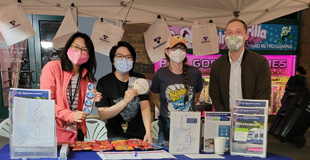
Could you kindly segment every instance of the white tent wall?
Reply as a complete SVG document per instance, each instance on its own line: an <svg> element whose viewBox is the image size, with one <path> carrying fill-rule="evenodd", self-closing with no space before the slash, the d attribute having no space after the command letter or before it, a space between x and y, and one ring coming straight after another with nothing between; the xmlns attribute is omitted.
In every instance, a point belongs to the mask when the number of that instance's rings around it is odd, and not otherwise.
<svg viewBox="0 0 310 160"><path fill-rule="evenodd" d="M208 23L211 19L220 28L224 28L227 22L231 19L236 16L245 21L249 26L262 23L294 12L308 8L309 0L167 0L87 0L21 0L22 6L27 14L63 15L64 15L73 2L78 9L78 15L86 17L102 17L108 19L126 20L127 23L146 23L151 24L155 22L158 14L166 18L167 24L176 26L189 27L196 21L201 24ZM17 0L0 0L0 8L17 2Z"/></svg>

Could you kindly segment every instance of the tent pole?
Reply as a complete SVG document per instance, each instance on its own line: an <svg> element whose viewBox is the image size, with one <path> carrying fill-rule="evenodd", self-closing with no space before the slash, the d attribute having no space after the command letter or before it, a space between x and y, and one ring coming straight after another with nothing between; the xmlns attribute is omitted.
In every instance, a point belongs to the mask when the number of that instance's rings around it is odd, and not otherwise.
<svg viewBox="0 0 310 160"><path fill-rule="evenodd" d="M78 8L74 6L76 5L73 3L71 3L71 9L77 8L76 9L76 17L73 18L77 18L74 20L76 20L76 24L78 27Z"/></svg>
<svg viewBox="0 0 310 160"><path fill-rule="evenodd" d="M126 15L123 21L123 23L125 23L130 10L134 0L131 0L130 4L127 11Z"/></svg>

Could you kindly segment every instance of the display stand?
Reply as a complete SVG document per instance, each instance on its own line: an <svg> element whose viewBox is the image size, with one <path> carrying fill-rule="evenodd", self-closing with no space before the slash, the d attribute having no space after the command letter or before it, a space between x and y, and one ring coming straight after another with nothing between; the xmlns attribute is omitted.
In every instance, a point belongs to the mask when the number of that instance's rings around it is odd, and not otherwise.
<svg viewBox="0 0 310 160"><path fill-rule="evenodd" d="M9 103L10 110L9 117L11 122L10 125L10 158L14 159L41 158L57 158L57 142L55 126L55 111L54 107L55 103L54 100L50 100L50 90L27 89L11 88L10 90Z"/></svg>
<svg viewBox="0 0 310 160"><path fill-rule="evenodd" d="M267 138L268 116L268 100L257 100L241 99L236 101L236 105L234 108L232 126L232 130L231 147L230 151L231 155L236 155L253 157L257 157L266 158L267 148Z"/></svg>

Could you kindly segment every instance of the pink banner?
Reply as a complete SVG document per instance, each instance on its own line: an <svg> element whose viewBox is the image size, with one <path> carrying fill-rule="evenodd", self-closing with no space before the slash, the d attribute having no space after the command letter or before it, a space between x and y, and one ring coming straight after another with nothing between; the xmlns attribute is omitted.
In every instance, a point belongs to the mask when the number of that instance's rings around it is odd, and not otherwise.
<svg viewBox="0 0 310 160"><path fill-rule="evenodd" d="M272 77L273 76L288 76L295 75L296 55L263 55L268 61ZM187 64L191 66L197 67L201 71L203 76L209 76L210 74L211 64L222 55L214 55L196 56L189 54L187 54ZM154 68L155 72L160 68L164 67L168 64L167 63L165 58L154 64Z"/></svg>

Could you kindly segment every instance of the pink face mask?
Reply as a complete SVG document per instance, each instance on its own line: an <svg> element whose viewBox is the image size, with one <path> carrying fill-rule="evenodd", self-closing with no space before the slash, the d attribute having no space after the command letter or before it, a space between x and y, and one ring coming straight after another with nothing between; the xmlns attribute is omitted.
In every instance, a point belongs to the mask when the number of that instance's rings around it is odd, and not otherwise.
<svg viewBox="0 0 310 160"><path fill-rule="evenodd" d="M72 63L76 65L80 65L85 63L87 62L89 58L89 54L82 54L81 51L75 52L71 49L69 48L67 52L68 57Z"/></svg>

